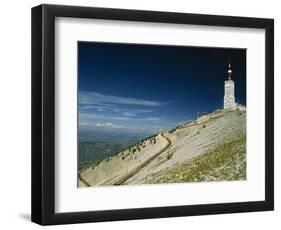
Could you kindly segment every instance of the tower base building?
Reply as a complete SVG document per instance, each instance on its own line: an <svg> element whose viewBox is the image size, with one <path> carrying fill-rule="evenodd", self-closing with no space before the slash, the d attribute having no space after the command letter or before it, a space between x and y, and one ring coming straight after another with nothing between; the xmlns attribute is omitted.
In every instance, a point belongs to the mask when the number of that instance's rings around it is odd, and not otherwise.
<svg viewBox="0 0 281 230"><path fill-rule="evenodd" d="M226 109L235 110L237 106L235 100L235 84L233 80L232 79L232 74L231 65L229 62L228 69L228 80L225 81L225 85L224 100L224 109Z"/></svg>

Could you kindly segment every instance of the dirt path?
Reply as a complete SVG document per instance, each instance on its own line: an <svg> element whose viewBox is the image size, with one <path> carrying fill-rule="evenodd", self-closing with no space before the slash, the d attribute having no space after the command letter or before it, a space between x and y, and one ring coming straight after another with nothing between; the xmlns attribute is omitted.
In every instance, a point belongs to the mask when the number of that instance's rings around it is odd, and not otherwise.
<svg viewBox="0 0 281 230"><path fill-rule="evenodd" d="M153 160L167 150L171 144L171 140L165 136L161 132L161 137L165 139L167 142L167 143L164 148L153 155L151 156L147 159L139 163L133 168L128 172L122 175L119 175L106 181L99 185L120 185L124 183L127 180L134 175L140 170L143 168Z"/></svg>

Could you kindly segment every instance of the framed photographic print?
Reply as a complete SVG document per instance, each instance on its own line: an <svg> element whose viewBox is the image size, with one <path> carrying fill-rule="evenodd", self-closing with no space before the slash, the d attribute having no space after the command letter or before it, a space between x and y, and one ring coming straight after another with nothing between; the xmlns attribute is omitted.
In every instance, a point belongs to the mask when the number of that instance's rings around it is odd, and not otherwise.
<svg viewBox="0 0 281 230"><path fill-rule="evenodd" d="M43 225L169 217L274 210L274 170L273 165L274 139L274 21L270 19L191 14L85 7L49 5L40 5L32 9L32 221Z"/></svg>

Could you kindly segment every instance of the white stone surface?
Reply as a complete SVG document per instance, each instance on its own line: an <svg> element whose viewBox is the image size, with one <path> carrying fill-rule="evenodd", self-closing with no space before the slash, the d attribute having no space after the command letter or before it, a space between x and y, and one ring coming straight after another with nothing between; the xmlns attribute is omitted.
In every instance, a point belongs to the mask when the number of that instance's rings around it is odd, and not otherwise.
<svg viewBox="0 0 281 230"><path fill-rule="evenodd" d="M224 109L229 109L234 110L236 109L235 96L235 84L233 80L226 80L225 83L225 87L224 104Z"/></svg>

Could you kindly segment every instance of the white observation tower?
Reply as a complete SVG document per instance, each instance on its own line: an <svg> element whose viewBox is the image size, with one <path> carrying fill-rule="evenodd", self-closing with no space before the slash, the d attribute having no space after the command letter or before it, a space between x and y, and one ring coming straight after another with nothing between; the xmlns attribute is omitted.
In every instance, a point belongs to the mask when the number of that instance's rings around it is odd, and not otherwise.
<svg viewBox="0 0 281 230"><path fill-rule="evenodd" d="M228 73L227 71L228 80L225 81L225 86L224 103L224 109L236 110L235 95L235 84L233 80L232 79L232 73L231 64L229 61L228 68Z"/></svg>

